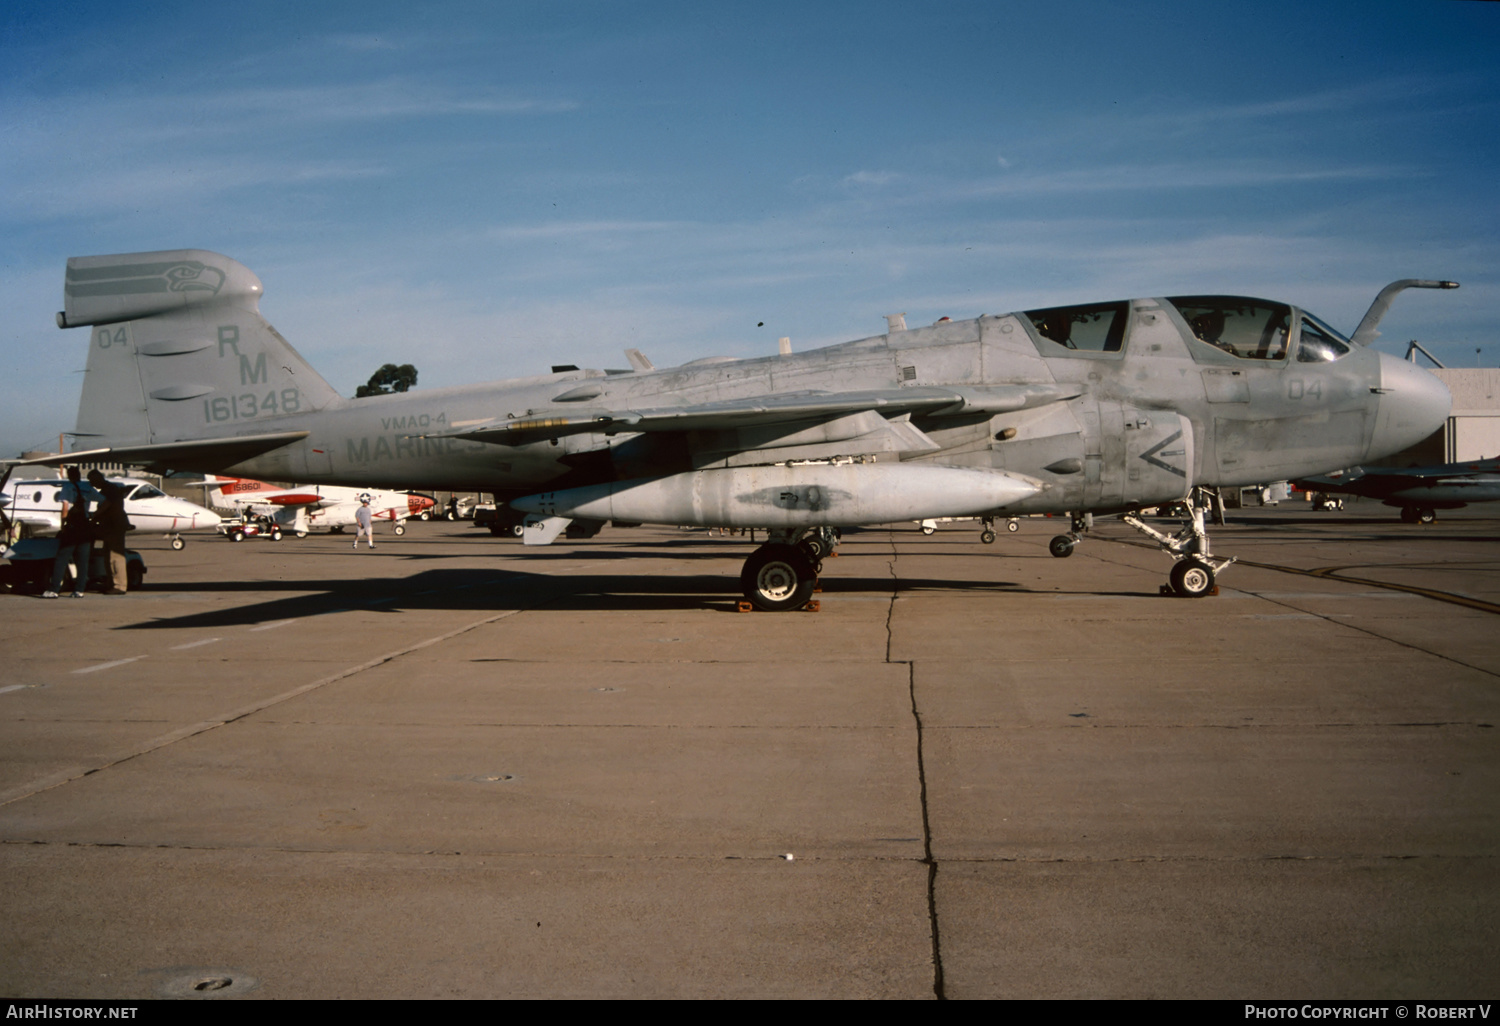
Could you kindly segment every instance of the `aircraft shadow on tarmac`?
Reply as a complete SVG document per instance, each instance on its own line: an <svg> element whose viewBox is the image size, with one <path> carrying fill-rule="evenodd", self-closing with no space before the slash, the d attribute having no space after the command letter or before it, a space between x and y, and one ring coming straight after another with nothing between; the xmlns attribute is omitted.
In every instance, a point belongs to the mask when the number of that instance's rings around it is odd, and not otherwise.
<svg viewBox="0 0 1500 1026"><path fill-rule="evenodd" d="M364 609L395 615L407 610L460 609L487 612L543 607L602 611L690 609L736 610L739 599L733 580L722 575L614 575L572 574L561 576L477 569L429 570L410 577L345 580L213 581L160 587L176 593L214 593L294 591L298 594L223 610L157 618L120 626L121 630L220 628L250 625ZM920 590L1016 593L1030 590L1013 582L893 578L880 576L823 579L824 593L882 595Z"/></svg>

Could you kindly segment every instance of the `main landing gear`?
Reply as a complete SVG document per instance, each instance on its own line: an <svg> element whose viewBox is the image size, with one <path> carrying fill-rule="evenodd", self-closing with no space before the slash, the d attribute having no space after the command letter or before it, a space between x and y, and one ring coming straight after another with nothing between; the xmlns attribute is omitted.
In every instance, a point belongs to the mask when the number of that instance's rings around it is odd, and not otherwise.
<svg viewBox="0 0 1500 1026"><path fill-rule="evenodd" d="M1432 524L1437 519L1435 510L1425 507L1403 506L1400 511L1401 520L1406 523Z"/></svg>
<svg viewBox="0 0 1500 1026"><path fill-rule="evenodd" d="M1209 540L1205 526L1205 514L1212 508L1213 498L1202 489L1194 489L1185 501L1188 516L1184 526L1175 536L1166 534L1144 523L1135 512L1121 517L1125 523L1155 539L1163 550L1171 554L1175 562L1169 576L1169 584L1162 587L1162 593L1188 597L1200 597L1216 593L1215 576L1233 563L1235 558L1217 558L1211 554Z"/></svg>
<svg viewBox="0 0 1500 1026"><path fill-rule="evenodd" d="M1072 521L1071 530L1067 533L1055 536L1048 542L1049 553L1056 558L1065 558L1071 555L1074 547L1093 526L1093 513L1075 513L1071 514Z"/></svg>
<svg viewBox="0 0 1500 1026"><path fill-rule="evenodd" d="M839 541L839 531L831 528L817 528L810 531L773 531L769 541L755 549L747 559L742 570L741 583L744 596L755 609L766 611L785 611L801 609L808 604L816 586L823 559L832 554Z"/></svg>

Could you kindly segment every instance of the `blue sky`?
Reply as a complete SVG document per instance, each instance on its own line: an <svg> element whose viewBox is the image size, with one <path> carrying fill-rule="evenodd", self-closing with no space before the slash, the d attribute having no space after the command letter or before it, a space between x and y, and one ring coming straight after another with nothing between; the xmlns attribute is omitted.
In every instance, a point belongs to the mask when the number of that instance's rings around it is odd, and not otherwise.
<svg viewBox="0 0 1500 1026"><path fill-rule="evenodd" d="M1128 3L724 3L138 4L11 1L0 15L0 456L51 443L74 423L87 333L56 329L66 257L172 248L214 249L247 264L267 286L261 312L345 395L384 362L414 362L426 387L539 373L554 363L624 367L623 348L640 347L660 366L702 356L771 354L784 334L799 350L881 332L885 312L906 311L911 324L1076 301L1211 291L1266 296L1303 305L1349 332L1384 283L1403 276L1456 278L1461 291L1406 293L1384 323L1380 347L1400 354L1414 337L1451 365L1499 364L1500 4L1465 2Z"/></svg>

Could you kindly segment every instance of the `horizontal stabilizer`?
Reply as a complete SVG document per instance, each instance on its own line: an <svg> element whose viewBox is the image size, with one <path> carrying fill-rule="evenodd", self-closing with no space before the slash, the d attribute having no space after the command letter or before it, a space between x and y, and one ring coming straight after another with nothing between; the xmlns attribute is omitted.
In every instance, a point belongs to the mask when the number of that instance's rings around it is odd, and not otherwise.
<svg viewBox="0 0 1500 1026"><path fill-rule="evenodd" d="M241 265L221 255L201 250L177 250L68 258L63 311L56 317L60 328L114 323L171 313L196 304L238 303L254 311L264 288L257 277Z"/></svg>
<svg viewBox="0 0 1500 1026"><path fill-rule="evenodd" d="M154 471L192 471L205 472L221 469L306 438L309 431L292 431L257 435L192 441L107 447L84 450L23 461L28 464L55 466L83 462L115 462L149 467Z"/></svg>

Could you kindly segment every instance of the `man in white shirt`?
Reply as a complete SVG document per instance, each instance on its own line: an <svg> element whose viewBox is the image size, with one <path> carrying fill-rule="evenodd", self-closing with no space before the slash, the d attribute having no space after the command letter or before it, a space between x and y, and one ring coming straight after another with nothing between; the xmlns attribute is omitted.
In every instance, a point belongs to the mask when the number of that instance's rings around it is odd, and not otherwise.
<svg viewBox="0 0 1500 1026"><path fill-rule="evenodd" d="M373 549L373 516L370 506L370 496L366 494L360 496L361 504L355 515L357 529L353 547L357 552L359 538L363 536L367 542L368 548Z"/></svg>

